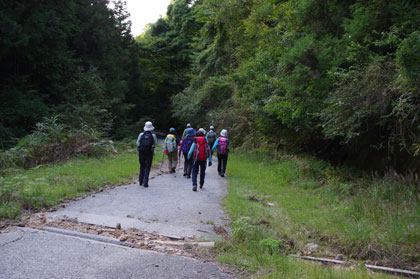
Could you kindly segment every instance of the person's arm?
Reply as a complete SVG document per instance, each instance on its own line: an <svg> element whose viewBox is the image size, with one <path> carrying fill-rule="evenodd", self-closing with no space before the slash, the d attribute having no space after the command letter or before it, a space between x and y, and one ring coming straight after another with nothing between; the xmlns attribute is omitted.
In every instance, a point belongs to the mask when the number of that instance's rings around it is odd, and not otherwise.
<svg viewBox="0 0 420 279"><path fill-rule="evenodd" d="M141 145L140 144L140 139L143 134L144 133L141 133L139 134L136 144L137 142L137 146Z"/></svg>
<svg viewBox="0 0 420 279"><path fill-rule="evenodd" d="M216 148L219 143L219 138L217 138L212 148L212 150L213 152L215 148Z"/></svg>
<svg viewBox="0 0 420 279"><path fill-rule="evenodd" d="M188 153L188 157L186 158L190 159L195 149L195 144L194 142L191 146L191 147Z"/></svg>

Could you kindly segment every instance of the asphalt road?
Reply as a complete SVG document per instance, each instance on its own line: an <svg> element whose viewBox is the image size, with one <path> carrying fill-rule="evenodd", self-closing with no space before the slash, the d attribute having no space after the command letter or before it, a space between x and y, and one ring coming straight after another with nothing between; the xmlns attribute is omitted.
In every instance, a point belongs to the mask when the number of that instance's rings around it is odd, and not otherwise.
<svg viewBox="0 0 420 279"><path fill-rule="evenodd" d="M149 187L146 188L137 184L133 184L120 187L68 204L63 208L48 215L57 218L67 217L74 218L81 222L114 227L119 222L123 228L135 228L149 232L155 232L162 235L181 237L198 237L208 239L213 239L217 237L212 225L226 227L226 219L220 203L226 193L226 179L217 175L216 165L207 168L204 187L193 193L191 179L186 179L182 174L182 169L174 174L166 174L160 175L149 181Z"/></svg>
<svg viewBox="0 0 420 279"><path fill-rule="evenodd" d="M230 278L213 265L204 264L194 259L121 246L90 240L47 232L23 228L14 228L13 230L0 233L0 279L49 278L143 278L184 278L188 279L203 278Z"/></svg>

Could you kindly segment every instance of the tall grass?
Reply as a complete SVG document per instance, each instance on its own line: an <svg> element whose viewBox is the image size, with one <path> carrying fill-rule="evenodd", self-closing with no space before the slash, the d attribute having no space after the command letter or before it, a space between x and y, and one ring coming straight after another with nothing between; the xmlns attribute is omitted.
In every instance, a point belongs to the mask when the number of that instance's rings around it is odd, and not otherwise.
<svg viewBox="0 0 420 279"><path fill-rule="evenodd" d="M260 152L236 152L230 156L228 165L229 183L229 193L225 202L226 208L233 218L233 236L229 241L221 245L221 260L234 263L250 272L256 272L256 277L269 278L328 278L372 278L369 274L362 270L342 273L329 269L319 270L311 265L304 265L296 271L284 272L291 266L301 265L293 260L283 258L286 254L301 252L306 243L315 242L322 247L318 253L322 255L341 253L353 259L368 260L396 267L413 268L420 262L420 209L418 185L413 181L406 181L392 175L382 178L358 176L344 169L335 169L323 161L307 156L280 155L275 160L273 155ZM260 276L259 272L267 272L268 275Z"/></svg>
<svg viewBox="0 0 420 279"><path fill-rule="evenodd" d="M138 174L139 168L138 156L135 149L129 149L117 155L110 155L100 158L75 158L61 164L48 166L42 166L26 170L15 170L13 175L0 176L0 218L17 218L22 211L27 210L35 210L56 205L63 200L83 195L89 192L103 188L104 186L122 183L128 183ZM161 159L161 156L154 156L154 165ZM157 148L155 154L162 152L161 148Z"/></svg>

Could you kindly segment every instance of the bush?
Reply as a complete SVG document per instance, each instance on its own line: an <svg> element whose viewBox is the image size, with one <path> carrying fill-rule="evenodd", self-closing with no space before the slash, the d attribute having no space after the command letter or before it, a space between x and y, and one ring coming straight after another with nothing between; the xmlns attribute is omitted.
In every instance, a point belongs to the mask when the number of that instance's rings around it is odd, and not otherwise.
<svg viewBox="0 0 420 279"><path fill-rule="evenodd" d="M80 156L97 157L107 153L116 152L115 148L112 141L102 138L102 134L84 123L80 129L74 129L60 122L58 116L54 116L50 118L44 118L43 122L37 123L35 131L27 136L19 140L16 146L0 153L0 168L5 172L11 168L29 168L48 163L59 161L64 161L74 156Z"/></svg>

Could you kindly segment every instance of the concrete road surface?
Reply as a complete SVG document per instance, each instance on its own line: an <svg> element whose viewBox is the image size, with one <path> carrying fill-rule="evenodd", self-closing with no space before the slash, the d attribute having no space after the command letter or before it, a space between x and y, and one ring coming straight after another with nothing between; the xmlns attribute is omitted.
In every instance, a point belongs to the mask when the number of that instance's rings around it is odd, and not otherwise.
<svg viewBox="0 0 420 279"><path fill-rule="evenodd" d="M215 266L202 263L194 259L137 249L69 236L24 228L14 228L13 230L0 233L0 279L29 278L45 279L56 278L165 278L171 279L176 278L231 278L224 274Z"/></svg>

